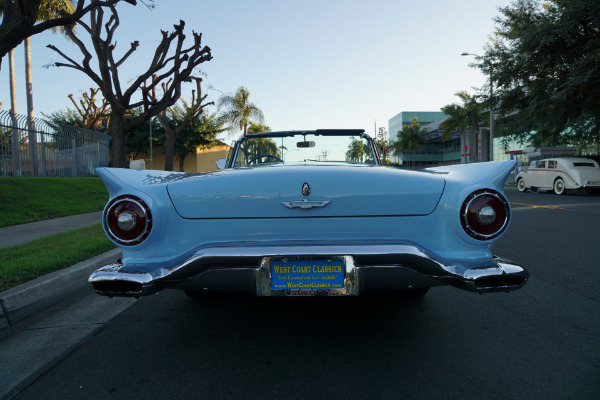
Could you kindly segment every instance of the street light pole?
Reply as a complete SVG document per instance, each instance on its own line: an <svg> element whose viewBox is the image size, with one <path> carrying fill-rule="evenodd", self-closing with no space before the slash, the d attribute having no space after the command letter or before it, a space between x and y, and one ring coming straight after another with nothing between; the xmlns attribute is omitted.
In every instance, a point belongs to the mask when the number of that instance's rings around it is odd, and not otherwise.
<svg viewBox="0 0 600 400"><path fill-rule="evenodd" d="M494 158L493 153L494 123L494 115L493 111L494 107L493 98L493 67L491 63L490 64L490 119L489 142L489 161L493 161ZM460 56L474 56L481 59L482 57L476 54L464 52Z"/></svg>
<svg viewBox="0 0 600 400"><path fill-rule="evenodd" d="M150 161L150 169L153 170L153 147L152 138L152 121L153 120L149 119L149 141Z"/></svg>

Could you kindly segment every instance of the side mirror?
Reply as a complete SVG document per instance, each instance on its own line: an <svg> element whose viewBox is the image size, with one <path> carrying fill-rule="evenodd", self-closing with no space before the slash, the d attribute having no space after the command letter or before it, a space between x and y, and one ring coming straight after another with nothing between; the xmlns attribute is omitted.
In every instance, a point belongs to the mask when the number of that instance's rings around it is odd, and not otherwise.
<svg viewBox="0 0 600 400"><path fill-rule="evenodd" d="M219 170L225 169L226 165L226 160L225 158L221 158L216 161L216 165Z"/></svg>

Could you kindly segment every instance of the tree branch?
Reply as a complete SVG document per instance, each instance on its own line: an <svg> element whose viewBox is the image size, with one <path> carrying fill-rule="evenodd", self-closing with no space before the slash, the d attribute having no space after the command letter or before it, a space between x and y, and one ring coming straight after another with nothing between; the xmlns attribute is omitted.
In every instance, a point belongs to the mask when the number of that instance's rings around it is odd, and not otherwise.
<svg viewBox="0 0 600 400"><path fill-rule="evenodd" d="M60 18L50 19L36 24L36 21L41 0L26 0L14 1L2 0L3 12L2 22L0 24L0 64L2 59L9 51L17 46L26 38L42 32L51 28L73 24L93 9L114 5L121 0L91 0L90 4L84 7L84 0L78 0L75 11ZM137 5L136 0L122 0L130 4Z"/></svg>

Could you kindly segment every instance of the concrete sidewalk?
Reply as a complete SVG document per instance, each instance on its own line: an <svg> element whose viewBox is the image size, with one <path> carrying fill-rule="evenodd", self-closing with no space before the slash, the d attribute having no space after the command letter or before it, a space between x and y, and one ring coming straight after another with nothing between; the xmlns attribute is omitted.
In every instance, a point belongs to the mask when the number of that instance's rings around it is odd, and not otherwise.
<svg viewBox="0 0 600 400"><path fill-rule="evenodd" d="M58 362L76 346L99 330L110 319L133 303L135 299L125 298L110 302L108 298L96 295L86 280L94 270L121 257L121 249L114 249L69 267L40 277L13 288L0 292L0 399L9 398L17 393ZM0 228L0 247L7 247L22 244L35 239L100 223L102 212L89 213L8 227Z"/></svg>
<svg viewBox="0 0 600 400"><path fill-rule="evenodd" d="M121 249L114 249L66 268L42 276L33 280L7 290L0 292L0 334L17 326L40 313L44 312L63 302L81 291L87 291L93 293L93 290L87 281L92 272L101 267L113 262L121 257Z"/></svg>
<svg viewBox="0 0 600 400"><path fill-rule="evenodd" d="M25 243L32 240L62 232L70 231L82 227L93 225L101 222L102 211L87 213L24 224L0 228L0 248L13 246Z"/></svg>
<svg viewBox="0 0 600 400"><path fill-rule="evenodd" d="M41 277L35 280L0 293L0 301L6 314L0 308L0 399L10 399L63 359L79 345L103 328L110 320L135 302L134 298L119 298L111 299L96 294L86 280L93 270L120 257L120 249L115 249L66 269Z"/></svg>
<svg viewBox="0 0 600 400"><path fill-rule="evenodd" d="M0 292L0 332L10 329L34 315L60 303L79 290L88 289L87 278L96 269L120 258L120 249L115 249L106 253L81 262L75 265L40 277L13 288ZM102 211L99 211L19 225L0 228L0 247L8 247L23 244L35 239L100 223Z"/></svg>

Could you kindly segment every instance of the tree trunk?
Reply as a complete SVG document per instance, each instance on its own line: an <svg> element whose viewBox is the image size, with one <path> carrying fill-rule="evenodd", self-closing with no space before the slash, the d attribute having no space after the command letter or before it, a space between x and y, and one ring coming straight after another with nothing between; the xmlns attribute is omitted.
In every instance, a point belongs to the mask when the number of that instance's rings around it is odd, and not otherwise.
<svg viewBox="0 0 600 400"><path fill-rule="evenodd" d="M173 129L169 128L170 129L165 129L165 168L164 166L165 171L174 171L174 149L175 135Z"/></svg>
<svg viewBox="0 0 600 400"><path fill-rule="evenodd" d="M30 38L29 37L24 40L25 59L26 79L27 120L29 144L30 170L32 176L37 176L38 163L37 156L37 135L35 131L32 85L31 56Z"/></svg>
<svg viewBox="0 0 600 400"><path fill-rule="evenodd" d="M182 156L184 157L180 157L179 162L179 170L180 172L184 172L184 162L187 155Z"/></svg>
<svg viewBox="0 0 600 400"><path fill-rule="evenodd" d="M165 146L164 150L165 158L165 162L164 171L174 171L174 156L175 136L175 131L170 125L165 112L161 112L157 117L163 128L165 132Z"/></svg>
<svg viewBox="0 0 600 400"><path fill-rule="evenodd" d="M11 108L12 130L12 156L13 176L21 176L20 159L20 150L19 131L16 118L17 111L14 66L14 50L9 50L9 74L10 86Z"/></svg>
<svg viewBox="0 0 600 400"><path fill-rule="evenodd" d="M108 127L112 138L112 157L111 166L118 168L127 168L127 133L125 129L124 113L120 113L113 109Z"/></svg>

